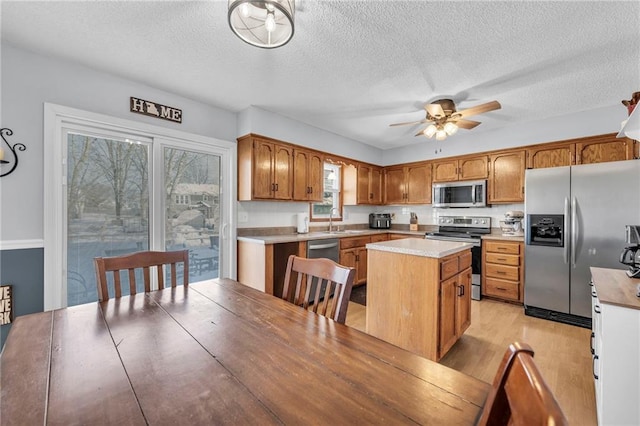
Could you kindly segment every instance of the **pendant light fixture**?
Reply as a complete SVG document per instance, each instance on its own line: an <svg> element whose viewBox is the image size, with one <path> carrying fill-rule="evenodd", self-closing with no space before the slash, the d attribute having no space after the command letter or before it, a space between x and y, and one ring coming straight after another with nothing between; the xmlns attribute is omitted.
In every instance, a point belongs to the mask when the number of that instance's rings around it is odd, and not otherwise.
<svg viewBox="0 0 640 426"><path fill-rule="evenodd" d="M294 33L295 0L228 0L228 22L234 33L242 40L254 46L268 49L282 46L290 41Z"/></svg>

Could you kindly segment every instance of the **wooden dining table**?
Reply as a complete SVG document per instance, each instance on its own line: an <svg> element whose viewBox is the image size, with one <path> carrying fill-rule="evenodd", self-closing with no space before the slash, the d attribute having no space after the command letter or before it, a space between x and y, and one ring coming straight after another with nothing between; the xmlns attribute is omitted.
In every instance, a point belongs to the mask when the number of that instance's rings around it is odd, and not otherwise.
<svg viewBox="0 0 640 426"><path fill-rule="evenodd" d="M491 389L488 384L341 324L229 279L216 279L178 287L18 317L13 324L0 359L0 421L2 425L143 424L334 424L475 424Z"/></svg>

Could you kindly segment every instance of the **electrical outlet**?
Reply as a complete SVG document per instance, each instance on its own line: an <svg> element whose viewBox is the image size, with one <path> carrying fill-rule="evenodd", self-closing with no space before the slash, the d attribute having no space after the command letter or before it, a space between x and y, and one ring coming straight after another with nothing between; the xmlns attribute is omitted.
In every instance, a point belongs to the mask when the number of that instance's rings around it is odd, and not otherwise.
<svg viewBox="0 0 640 426"><path fill-rule="evenodd" d="M245 223L249 221L249 217L248 212L242 211L243 212L238 212L238 222L241 223Z"/></svg>

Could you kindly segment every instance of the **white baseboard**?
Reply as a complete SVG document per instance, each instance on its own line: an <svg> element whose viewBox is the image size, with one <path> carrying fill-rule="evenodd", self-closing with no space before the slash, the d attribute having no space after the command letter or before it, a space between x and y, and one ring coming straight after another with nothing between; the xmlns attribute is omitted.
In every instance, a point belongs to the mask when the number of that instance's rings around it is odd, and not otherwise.
<svg viewBox="0 0 640 426"><path fill-rule="evenodd" d="M33 240L10 240L0 241L0 250L4 251L5 250L32 249L33 248L44 248L44 239L35 239Z"/></svg>

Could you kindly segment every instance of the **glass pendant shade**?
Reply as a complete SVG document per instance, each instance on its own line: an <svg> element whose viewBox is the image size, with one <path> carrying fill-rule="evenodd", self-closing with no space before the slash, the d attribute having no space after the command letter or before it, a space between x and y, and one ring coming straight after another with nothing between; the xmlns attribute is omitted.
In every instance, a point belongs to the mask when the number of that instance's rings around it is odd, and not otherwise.
<svg viewBox="0 0 640 426"><path fill-rule="evenodd" d="M450 136L454 134L458 131L458 127L455 123L451 122L447 122L444 126L444 131Z"/></svg>
<svg viewBox="0 0 640 426"><path fill-rule="evenodd" d="M431 124L424 130L423 134L429 138L432 138L435 133L436 133L437 129L435 125Z"/></svg>
<svg viewBox="0 0 640 426"><path fill-rule="evenodd" d="M236 35L244 41L252 45L263 48L274 48L282 46L290 40L294 33L295 0L228 0L228 21L231 28Z"/></svg>
<svg viewBox="0 0 640 426"><path fill-rule="evenodd" d="M447 133L443 130L438 130L436 133L436 140L442 140L446 139L447 135Z"/></svg>

